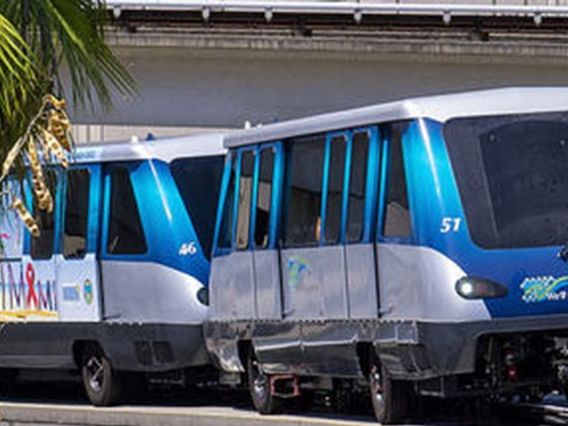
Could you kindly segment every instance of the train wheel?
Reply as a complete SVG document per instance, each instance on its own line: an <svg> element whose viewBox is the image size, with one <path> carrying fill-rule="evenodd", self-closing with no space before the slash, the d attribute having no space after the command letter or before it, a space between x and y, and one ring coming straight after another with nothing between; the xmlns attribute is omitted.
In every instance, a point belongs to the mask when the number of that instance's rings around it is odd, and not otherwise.
<svg viewBox="0 0 568 426"><path fill-rule="evenodd" d="M251 349L248 358L248 375L249 389L253 406L261 414L273 414L279 412L281 405L281 399L273 395L272 392L269 375L263 372L261 365L256 357L253 349Z"/></svg>
<svg viewBox="0 0 568 426"><path fill-rule="evenodd" d="M88 397L92 404L96 406L107 406L112 405L118 401L121 389L121 383L118 373L112 369L110 362L100 348L96 347L92 347L87 349L84 353L82 364L82 374L84 386Z"/></svg>
<svg viewBox="0 0 568 426"><path fill-rule="evenodd" d="M377 420L382 424L390 424L403 421L408 415L411 409L411 404L414 393L410 383L403 382L390 379L385 369L376 362L370 368L369 379L372 407Z"/></svg>

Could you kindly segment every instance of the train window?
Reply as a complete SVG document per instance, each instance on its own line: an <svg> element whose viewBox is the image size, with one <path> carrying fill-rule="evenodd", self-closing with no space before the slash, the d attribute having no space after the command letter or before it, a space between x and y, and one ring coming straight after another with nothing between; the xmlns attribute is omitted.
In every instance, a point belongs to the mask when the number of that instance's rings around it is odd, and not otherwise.
<svg viewBox="0 0 568 426"><path fill-rule="evenodd" d="M404 168L402 145L402 135L407 125L406 123L392 125L390 135L387 187L387 191L384 216L383 231L382 233L384 237L406 237L410 235L411 231L411 225L407 192L407 187Z"/></svg>
<svg viewBox="0 0 568 426"><path fill-rule="evenodd" d="M476 244L487 249L521 248L555 246L565 245L568 240L568 202L564 195L568 190L568 112L548 112L531 114L509 114L505 115L457 118L449 120L444 126L444 134L471 237Z"/></svg>
<svg viewBox="0 0 568 426"><path fill-rule="evenodd" d="M296 139L290 142L288 146L291 157L289 164L287 199L284 242L285 246L315 245L320 241L321 223L320 215L321 207L323 163L325 148L325 136L318 136Z"/></svg>
<svg viewBox="0 0 568 426"><path fill-rule="evenodd" d="M270 148L261 150L258 184L258 193L256 202L255 223L255 248L267 248L269 240L269 225L273 178L274 156L274 150Z"/></svg>
<svg viewBox="0 0 568 426"><path fill-rule="evenodd" d="M146 241L135 196L130 178L128 169L124 167L113 167L111 175L110 215L107 246L107 250L109 254L119 255L120 254L141 254L147 251Z"/></svg>
<svg viewBox="0 0 568 426"><path fill-rule="evenodd" d="M63 242L63 254L66 259L82 258L86 255L87 247L88 216L89 210L90 174L88 170L82 169L70 170L67 175L67 184L64 225Z"/></svg>
<svg viewBox="0 0 568 426"><path fill-rule="evenodd" d="M236 167L236 157L233 152L231 155L231 162L229 182L223 208L218 244L219 248L231 248L234 211L234 198Z"/></svg>
<svg viewBox="0 0 568 426"><path fill-rule="evenodd" d="M41 233L39 237L32 237L31 240L30 254L32 259L48 259L52 257L54 247L55 225L55 210L48 212L37 208L35 197L34 198L34 217L39 226ZM48 170L45 176L48 188L55 202L56 195L56 184L57 180L56 173L52 170Z"/></svg>
<svg viewBox="0 0 568 426"><path fill-rule="evenodd" d="M362 237L364 226L364 213L366 189L368 154L369 149L370 137L368 132L358 132L353 135L352 144L351 164L349 184L347 225L346 234L346 238L348 242L359 242Z"/></svg>
<svg viewBox="0 0 568 426"><path fill-rule="evenodd" d="M249 242L250 224L252 192L255 156L253 151L243 151L241 159L241 170L239 178L239 189L238 208L237 219L236 242L237 249L247 249Z"/></svg>
<svg viewBox="0 0 568 426"><path fill-rule="evenodd" d="M325 221L325 230L324 234L326 243L336 243L339 239L341 225L342 207L342 201L344 177L346 146L346 139L344 135L331 138L329 149L330 153L327 195Z"/></svg>
<svg viewBox="0 0 568 426"><path fill-rule="evenodd" d="M171 164L170 169L189 217L194 228L204 255L210 259L214 228L214 218L216 213L224 160L223 156L212 156L208 157L186 158L174 160Z"/></svg>

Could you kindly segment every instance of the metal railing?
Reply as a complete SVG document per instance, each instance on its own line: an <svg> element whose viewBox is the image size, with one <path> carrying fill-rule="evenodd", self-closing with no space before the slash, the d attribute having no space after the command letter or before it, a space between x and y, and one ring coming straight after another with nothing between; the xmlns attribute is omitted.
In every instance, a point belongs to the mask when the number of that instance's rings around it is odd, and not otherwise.
<svg viewBox="0 0 568 426"><path fill-rule="evenodd" d="M201 12L206 21L213 12L263 13L269 22L274 14L320 14L353 15L356 21L361 20L364 15L440 15L446 24L450 24L452 16L496 16L532 17L538 27L544 17L568 17L568 0L452 0L441 3L430 0L318 0L181 0L107 0L107 4L117 18L125 11Z"/></svg>

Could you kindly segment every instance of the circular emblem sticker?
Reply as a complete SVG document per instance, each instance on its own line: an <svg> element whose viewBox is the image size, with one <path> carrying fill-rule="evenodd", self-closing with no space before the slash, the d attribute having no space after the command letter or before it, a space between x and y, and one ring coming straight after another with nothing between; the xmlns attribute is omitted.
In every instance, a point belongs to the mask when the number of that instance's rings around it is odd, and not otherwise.
<svg viewBox="0 0 568 426"><path fill-rule="evenodd" d="M87 304L91 304L93 300L93 287L92 282L88 279L84 281L83 288L83 292L84 300L85 300Z"/></svg>

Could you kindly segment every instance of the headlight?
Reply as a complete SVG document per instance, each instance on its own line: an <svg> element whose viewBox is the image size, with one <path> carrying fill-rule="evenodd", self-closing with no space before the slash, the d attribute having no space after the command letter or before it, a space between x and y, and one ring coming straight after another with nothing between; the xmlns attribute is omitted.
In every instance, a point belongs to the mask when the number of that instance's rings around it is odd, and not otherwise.
<svg viewBox="0 0 568 426"><path fill-rule="evenodd" d="M209 304L209 296L208 289L204 287L200 288L197 293L197 298L200 303L206 306L210 305Z"/></svg>
<svg viewBox="0 0 568 426"><path fill-rule="evenodd" d="M504 297L508 295L508 289L506 286L499 284L487 279L474 277L461 277L456 283L456 292L462 297L469 300L476 299Z"/></svg>

